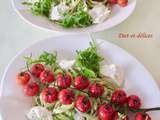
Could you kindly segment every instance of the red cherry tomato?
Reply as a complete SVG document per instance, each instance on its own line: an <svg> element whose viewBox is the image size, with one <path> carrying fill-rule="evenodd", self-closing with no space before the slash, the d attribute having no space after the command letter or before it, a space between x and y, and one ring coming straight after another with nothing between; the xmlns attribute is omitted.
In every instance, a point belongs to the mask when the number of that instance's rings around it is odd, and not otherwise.
<svg viewBox="0 0 160 120"><path fill-rule="evenodd" d="M98 116L100 120L112 120L114 116L114 111L111 105L110 105L106 103L104 104L103 104L99 107L98 112Z"/></svg>
<svg viewBox="0 0 160 120"><path fill-rule="evenodd" d="M31 73L36 77L39 77L42 71L44 71L44 65L40 64L37 64L33 65L31 69Z"/></svg>
<svg viewBox="0 0 160 120"><path fill-rule="evenodd" d="M104 92L104 88L103 85L97 83L93 83L89 88L89 93L92 97L96 97L96 98L101 96Z"/></svg>
<svg viewBox="0 0 160 120"><path fill-rule="evenodd" d="M126 7L128 4L128 0L118 0L118 4L122 7Z"/></svg>
<svg viewBox="0 0 160 120"><path fill-rule="evenodd" d="M124 105L127 101L127 96L124 90L120 89L117 89L117 90L113 92L111 100L113 103L120 105Z"/></svg>
<svg viewBox="0 0 160 120"><path fill-rule="evenodd" d="M41 72L40 77L40 79L43 84L52 83L54 80L54 76L52 72L48 70L43 70L45 71Z"/></svg>
<svg viewBox="0 0 160 120"><path fill-rule="evenodd" d="M109 3L113 4L111 5L117 4L117 0L109 0Z"/></svg>
<svg viewBox="0 0 160 120"><path fill-rule="evenodd" d="M74 84L76 89L81 90L82 90L86 89L89 85L90 83L89 79L83 76L77 76L75 79Z"/></svg>
<svg viewBox="0 0 160 120"><path fill-rule="evenodd" d="M34 82L35 83L30 83L24 86L24 91L25 95L30 96L36 96L38 94L39 90L39 85L38 84Z"/></svg>
<svg viewBox="0 0 160 120"><path fill-rule="evenodd" d="M129 108L134 109L139 109L141 106L141 102L140 98L136 95L130 95L128 98L128 104Z"/></svg>
<svg viewBox="0 0 160 120"><path fill-rule="evenodd" d="M91 108L91 104L88 98L89 97L83 96L78 96L78 97L75 103L75 107L76 107L78 111L79 109L79 111L84 113L89 111Z"/></svg>
<svg viewBox="0 0 160 120"><path fill-rule="evenodd" d="M74 98L74 96L75 96L73 91L68 89L64 89L59 92L59 96L58 97L60 102L63 104L68 105L66 104L71 104L73 102Z"/></svg>
<svg viewBox="0 0 160 120"><path fill-rule="evenodd" d="M22 86L26 85L29 81L30 79L30 74L27 72L22 72L18 74L17 73L16 79L16 83Z"/></svg>
<svg viewBox="0 0 160 120"><path fill-rule="evenodd" d="M64 75L61 73L60 72L57 76L57 83L58 87L63 88L65 88L70 87L72 80L71 76L68 74L64 74Z"/></svg>
<svg viewBox="0 0 160 120"><path fill-rule="evenodd" d="M42 94L41 92L42 98L46 103L52 103L57 100L58 90L57 92L56 88L52 87L48 87L48 88L43 89Z"/></svg>
<svg viewBox="0 0 160 120"><path fill-rule="evenodd" d="M146 113L142 113L138 112L138 114L137 112L134 120L151 120L151 117Z"/></svg>

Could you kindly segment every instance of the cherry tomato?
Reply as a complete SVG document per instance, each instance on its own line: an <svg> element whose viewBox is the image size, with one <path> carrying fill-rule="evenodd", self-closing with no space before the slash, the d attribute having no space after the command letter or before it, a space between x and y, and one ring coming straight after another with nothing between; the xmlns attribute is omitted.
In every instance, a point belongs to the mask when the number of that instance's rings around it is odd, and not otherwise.
<svg viewBox="0 0 160 120"><path fill-rule="evenodd" d="M139 109L141 106L141 101L139 97L140 96L134 95L130 95L128 98L128 104L129 108L134 109Z"/></svg>
<svg viewBox="0 0 160 120"><path fill-rule="evenodd" d="M89 88L89 93L91 96L96 98L101 96L104 92L104 88L103 85L97 83L93 83Z"/></svg>
<svg viewBox="0 0 160 120"><path fill-rule="evenodd" d="M44 88L41 94L42 95L42 99L47 103L54 103L52 102L56 101L58 94L58 90L57 92L56 88L52 87L47 87L49 88Z"/></svg>
<svg viewBox="0 0 160 120"><path fill-rule="evenodd" d="M91 104L88 97L84 96L78 96L78 97L75 103L75 107L76 107L78 111L79 109L79 111L84 113L89 111L91 108Z"/></svg>
<svg viewBox="0 0 160 120"><path fill-rule="evenodd" d="M39 77L42 71L44 71L44 65L40 64L37 64L33 65L31 69L31 73L36 77Z"/></svg>
<svg viewBox="0 0 160 120"><path fill-rule="evenodd" d="M83 76L77 76L75 79L74 84L76 89L81 90L82 90L86 89L89 85L90 83L89 79Z"/></svg>
<svg viewBox="0 0 160 120"><path fill-rule="evenodd" d="M109 0L109 3L113 4L111 5L117 4L117 0Z"/></svg>
<svg viewBox="0 0 160 120"><path fill-rule="evenodd" d="M39 90L39 86L35 81L34 83L30 83L24 86L24 91L25 95L30 96L36 96L38 94Z"/></svg>
<svg viewBox="0 0 160 120"><path fill-rule="evenodd" d="M49 70L43 70L45 71L41 72L40 77L40 79L43 84L52 83L54 81L54 77L53 73Z"/></svg>
<svg viewBox="0 0 160 120"><path fill-rule="evenodd" d="M17 74L16 79L16 83L22 86L26 85L29 81L30 79L30 74L27 72L19 72L21 73Z"/></svg>
<svg viewBox="0 0 160 120"><path fill-rule="evenodd" d="M59 92L59 96L58 97L60 102L63 104L67 105L72 103L74 99L74 95L75 96L73 91L68 89L64 89Z"/></svg>
<svg viewBox="0 0 160 120"><path fill-rule="evenodd" d="M68 74L64 74L64 75L61 73L60 72L57 76L57 83L58 87L62 88L66 88L70 86L72 81L72 77Z"/></svg>
<svg viewBox="0 0 160 120"><path fill-rule="evenodd" d="M145 113L142 113L138 112L138 114L137 112L134 120L151 120L151 116L150 118L149 114Z"/></svg>
<svg viewBox="0 0 160 120"><path fill-rule="evenodd" d="M105 103L101 105L98 110L98 116L100 120L112 120L114 116L114 110L110 104Z"/></svg>
<svg viewBox="0 0 160 120"><path fill-rule="evenodd" d="M124 105L127 101L127 96L124 90L120 89L118 89L114 91L112 95L111 101L116 104L120 105Z"/></svg>
<svg viewBox="0 0 160 120"><path fill-rule="evenodd" d="M122 7L126 7L128 4L128 0L118 0L118 4Z"/></svg>

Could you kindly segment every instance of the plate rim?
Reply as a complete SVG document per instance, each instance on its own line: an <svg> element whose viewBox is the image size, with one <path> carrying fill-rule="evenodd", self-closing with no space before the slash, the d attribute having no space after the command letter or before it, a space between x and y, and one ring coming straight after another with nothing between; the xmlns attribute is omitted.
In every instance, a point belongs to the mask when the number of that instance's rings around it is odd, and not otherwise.
<svg viewBox="0 0 160 120"><path fill-rule="evenodd" d="M35 42L30 45L29 45L21 50L15 54L15 55L9 62L5 68L3 73L2 74L2 78L0 82L0 97L4 97L2 96L4 84L4 80L7 74L7 72L10 66L14 60L16 60L17 57L23 53L23 52L37 44L39 44L47 40L53 39L52 40L60 38L59 39L62 37L68 36L72 37L71 36L83 35L89 38L91 37L87 34L73 34L75 35L71 34L66 34L68 35L61 35L53 37L49 37ZM145 71L149 76L151 79L150 79L153 84L155 84L155 85L157 89L158 91L159 89L159 96L160 94L160 89L157 83L157 82L152 75L144 65L144 64L140 62L137 58L121 47L106 40L100 38L96 38L94 39L100 40L107 43L108 44L109 44L120 49L120 50L128 55L137 62L138 62Z"/></svg>
<svg viewBox="0 0 160 120"><path fill-rule="evenodd" d="M14 0L11 0L12 7L14 10L23 21L26 21L24 22L30 25L35 28L39 28L38 29L47 31L51 32L55 32L68 33L83 33L88 32L92 33L101 32L105 30L107 30L119 25L120 24L124 22L126 20L132 15L136 8L137 4L137 0L134 0L134 6L132 11L122 20L111 26L110 27L101 29L89 30L79 31L81 30L75 31L74 30L70 31L69 29L65 30L62 28L64 30L54 30L44 27L37 25L33 23L27 19L22 15L21 14L17 8L16 8Z"/></svg>

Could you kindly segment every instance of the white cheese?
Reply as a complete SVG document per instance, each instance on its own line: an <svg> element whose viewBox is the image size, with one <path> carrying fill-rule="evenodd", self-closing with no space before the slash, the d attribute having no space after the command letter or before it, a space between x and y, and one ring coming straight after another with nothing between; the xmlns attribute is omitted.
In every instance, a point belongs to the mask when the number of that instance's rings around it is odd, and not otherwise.
<svg viewBox="0 0 160 120"><path fill-rule="evenodd" d="M61 60L59 63L59 64L61 68L67 70L71 68L72 66L73 64L74 66L75 60Z"/></svg>
<svg viewBox="0 0 160 120"><path fill-rule="evenodd" d="M94 116L84 113L80 112L79 110L75 109L76 111L76 113L74 117L75 120L98 120L98 118Z"/></svg>
<svg viewBox="0 0 160 120"><path fill-rule="evenodd" d="M92 18L93 19L93 23L101 23L105 21L107 19L111 12L110 8L102 4L99 4L95 5L90 11L89 9L89 14Z"/></svg>
<svg viewBox="0 0 160 120"><path fill-rule="evenodd" d="M74 117L75 119L76 120L85 120L85 118L79 114L77 112Z"/></svg>
<svg viewBox="0 0 160 120"><path fill-rule="evenodd" d="M51 112L50 112L45 108L40 106L36 106L36 107L31 108L28 114L27 113L27 118L30 120L53 120Z"/></svg>
<svg viewBox="0 0 160 120"><path fill-rule="evenodd" d="M101 67L101 72L102 74L107 76L113 79L119 81L117 82L121 84L122 80L123 82L124 76L123 71L121 67L114 64L112 64L106 65L108 64L104 65Z"/></svg>
<svg viewBox="0 0 160 120"><path fill-rule="evenodd" d="M50 17L51 20L58 20L63 19L63 13L67 11L67 10L70 8L63 3L58 4L60 5L54 6L52 7Z"/></svg>

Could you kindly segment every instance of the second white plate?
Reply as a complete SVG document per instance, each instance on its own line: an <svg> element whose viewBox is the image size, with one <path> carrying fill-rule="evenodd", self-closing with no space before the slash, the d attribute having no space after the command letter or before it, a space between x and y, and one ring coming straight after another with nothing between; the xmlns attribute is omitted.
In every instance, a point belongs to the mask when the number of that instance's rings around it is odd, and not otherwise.
<svg viewBox="0 0 160 120"><path fill-rule="evenodd" d="M31 13L27 6L22 5L22 2L26 1L24 0L12 0L12 2L13 6L16 11L20 16L20 17L28 23L39 28L41 28L52 31L69 32L75 33L76 32L96 32L111 28L117 25L129 17L134 10L136 5L136 0L129 0L128 6L124 8L120 7L117 5L116 4L113 8L112 14L105 22L95 25L90 26L85 28L74 28L66 29L57 25L50 21L46 18L41 16L36 16Z"/></svg>
<svg viewBox="0 0 160 120"><path fill-rule="evenodd" d="M28 56L31 52L33 55L37 55L43 51L52 51L54 50L58 52L59 58L71 59L75 57L76 51L78 49L84 49L88 47L91 40L88 35L81 34L79 35L67 35L59 37L56 37L40 41L25 49L16 55L13 59L9 64L4 73L3 77L0 91L0 95L1 95L3 99L5 96L9 96L14 98L12 102L21 101L23 102L16 103L13 105L5 104L3 114L4 112L6 117L12 116L12 120L25 120L25 111L27 111L31 104L30 99L26 98L23 93L21 88L15 83L15 75L23 68L25 64L24 60L24 56ZM103 40L98 39L97 41L101 43L99 47L99 50L103 57L104 55L105 59L111 59L115 64L120 65L123 67L126 81L125 88L128 94L136 94L140 96L142 100L143 106L144 107L153 107L160 106L160 92L158 87L150 74L135 58L130 55L125 51L117 46ZM152 112L151 115L153 120L159 120L159 118L160 112ZM14 105L20 105L13 110L12 111ZM9 112L8 108L12 108ZM11 120L9 119L4 119L7 120ZM19 115L18 117L16 116Z"/></svg>

